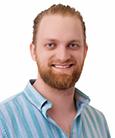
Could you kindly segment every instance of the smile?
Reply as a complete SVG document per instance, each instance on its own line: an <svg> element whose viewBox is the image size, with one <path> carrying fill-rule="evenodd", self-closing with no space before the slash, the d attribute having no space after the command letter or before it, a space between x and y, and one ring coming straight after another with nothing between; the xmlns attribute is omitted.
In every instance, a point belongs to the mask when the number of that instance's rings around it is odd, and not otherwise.
<svg viewBox="0 0 115 138"><path fill-rule="evenodd" d="M64 69L69 68L73 66L73 64L66 65L62 65L54 64L52 66L59 69Z"/></svg>

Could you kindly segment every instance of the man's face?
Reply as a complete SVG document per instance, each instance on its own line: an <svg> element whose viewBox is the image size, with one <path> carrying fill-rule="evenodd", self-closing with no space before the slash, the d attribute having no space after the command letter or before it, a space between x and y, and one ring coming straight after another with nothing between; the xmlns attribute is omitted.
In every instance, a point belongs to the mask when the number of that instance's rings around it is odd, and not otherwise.
<svg viewBox="0 0 115 138"><path fill-rule="evenodd" d="M36 46L34 45L31 46L32 55L34 59L37 63L38 69L38 74L43 81L50 86L57 89L66 89L70 88L74 86L76 81L79 79L82 69L87 51L87 47L84 41L83 29L82 28L80 20L73 17L68 16L64 17L60 15L48 15L50 16L45 16L41 21L36 38L37 42L36 41Z"/></svg>

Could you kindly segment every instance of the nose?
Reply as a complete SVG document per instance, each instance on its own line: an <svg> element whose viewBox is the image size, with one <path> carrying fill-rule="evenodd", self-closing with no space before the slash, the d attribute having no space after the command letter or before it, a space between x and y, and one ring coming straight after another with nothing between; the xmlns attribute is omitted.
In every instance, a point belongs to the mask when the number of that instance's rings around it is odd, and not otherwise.
<svg viewBox="0 0 115 138"><path fill-rule="evenodd" d="M62 62L66 62L69 58L70 60L70 55L71 57L69 50L67 49L68 48L62 45L60 46L59 46L56 52L56 58Z"/></svg>

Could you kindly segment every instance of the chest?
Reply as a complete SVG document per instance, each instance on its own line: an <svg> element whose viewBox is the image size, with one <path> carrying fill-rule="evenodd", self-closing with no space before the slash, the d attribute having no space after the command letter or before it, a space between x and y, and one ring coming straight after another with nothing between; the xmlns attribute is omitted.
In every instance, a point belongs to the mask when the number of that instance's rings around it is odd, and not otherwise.
<svg viewBox="0 0 115 138"><path fill-rule="evenodd" d="M75 119L72 122L72 119L71 119L65 115L62 116L65 118L61 118L61 122L59 117L56 120L50 117L46 116L40 112L34 112L36 111L31 112L26 116L24 116L24 112L22 110L21 113L17 115L13 115L11 120L7 120L6 128L7 132L7 135L12 138L52 138L108 138L106 133L104 134L102 130L104 130L103 126L101 126L101 123L97 122L93 123L95 122L92 120L89 121L88 119L89 117L84 116L79 116Z"/></svg>

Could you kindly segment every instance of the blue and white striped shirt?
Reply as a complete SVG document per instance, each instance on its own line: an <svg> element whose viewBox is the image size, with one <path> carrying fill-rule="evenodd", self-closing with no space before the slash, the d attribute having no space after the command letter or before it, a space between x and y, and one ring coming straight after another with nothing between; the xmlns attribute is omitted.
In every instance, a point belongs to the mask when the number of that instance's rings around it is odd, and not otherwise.
<svg viewBox="0 0 115 138"><path fill-rule="evenodd" d="M1 103L0 108L0 138L68 138L67 134L57 125L55 121L50 118L47 114L47 110L52 107L52 103L43 97L40 93L36 91L32 85L32 84L31 80L26 87L23 92L22 92L10 99ZM73 122L72 128L71 131L70 138L110 138L110 136L107 124L104 115L99 111L95 109L88 104L90 100L89 100L88 96L87 96L77 89L76 90L77 98L76 102L77 108L77 114Z"/></svg>

